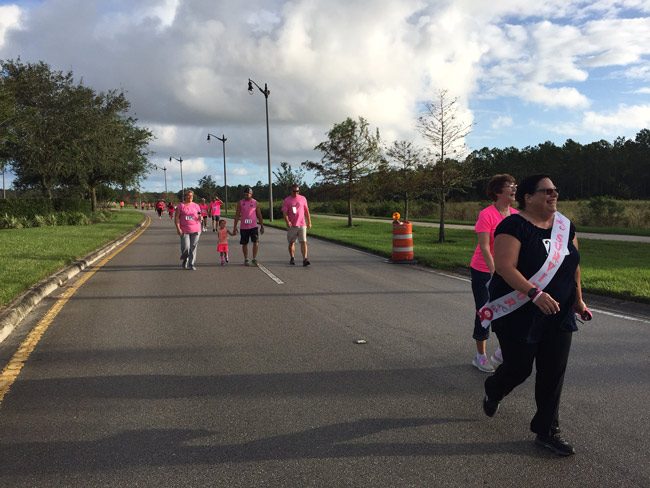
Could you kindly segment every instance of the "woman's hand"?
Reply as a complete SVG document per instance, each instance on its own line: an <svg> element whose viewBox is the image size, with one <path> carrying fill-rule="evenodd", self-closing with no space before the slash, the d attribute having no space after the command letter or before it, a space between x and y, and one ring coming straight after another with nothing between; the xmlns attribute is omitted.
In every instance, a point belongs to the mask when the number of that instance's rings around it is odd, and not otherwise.
<svg viewBox="0 0 650 488"><path fill-rule="evenodd" d="M560 311L560 306L558 302L552 297L547 293L542 291L533 299L533 303L546 315L551 315L556 313Z"/></svg>

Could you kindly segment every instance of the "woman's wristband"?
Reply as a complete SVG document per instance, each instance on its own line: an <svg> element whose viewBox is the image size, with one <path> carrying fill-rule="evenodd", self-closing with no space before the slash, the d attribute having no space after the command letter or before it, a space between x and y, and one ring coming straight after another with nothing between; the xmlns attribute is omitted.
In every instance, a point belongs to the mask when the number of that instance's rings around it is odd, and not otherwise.
<svg viewBox="0 0 650 488"><path fill-rule="evenodd" d="M534 304L536 301L540 296L543 292L540 290L538 290L536 294L533 296L532 301Z"/></svg>

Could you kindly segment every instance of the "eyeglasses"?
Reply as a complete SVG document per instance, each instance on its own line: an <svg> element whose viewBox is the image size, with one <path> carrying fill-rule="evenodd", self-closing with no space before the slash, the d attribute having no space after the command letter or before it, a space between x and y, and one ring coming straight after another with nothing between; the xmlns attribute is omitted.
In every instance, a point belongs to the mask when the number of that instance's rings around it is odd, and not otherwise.
<svg viewBox="0 0 650 488"><path fill-rule="evenodd" d="M535 192L543 192L547 195L550 196L554 194L555 193L559 194L559 189L557 188L543 188L541 189L536 189Z"/></svg>
<svg viewBox="0 0 650 488"><path fill-rule="evenodd" d="M295 192L299 192L299 189L293 189L290 191Z"/></svg>

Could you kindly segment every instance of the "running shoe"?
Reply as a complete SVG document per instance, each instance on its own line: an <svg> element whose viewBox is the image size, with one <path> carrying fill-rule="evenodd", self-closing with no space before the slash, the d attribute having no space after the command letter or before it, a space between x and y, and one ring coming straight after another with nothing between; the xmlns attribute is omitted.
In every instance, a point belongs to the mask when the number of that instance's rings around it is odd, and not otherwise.
<svg viewBox="0 0 650 488"><path fill-rule="evenodd" d="M310 265L310 261L308 259L304 259L303 262L303 266L305 266L305 267Z"/></svg>
<svg viewBox="0 0 650 488"><path fill-rule="evenodd" d="M537 435L535 442L538 445L549 449L559 456L569 456L575 454L575 449L564 439L558 434L552 434L547 436Z"/></svg>
<svg viewBox="0 0 650 488"><path fill-rule="evenodd" d="M472 365L478 369L483 372L491 373L494 372L494 368L490 362L486 355L482 355L477 353L472 361Z"/></svg>
<svg viewBox="0 0 650 488"><path fill-rule="evenodd" d="M291 265L295 265L295 261L294 257L291 257L289 263Z"/></svg>
<svg viewBox="0 0 650 488"><path fill-rule="evenodd" d="M500 402L494 400L488 399L490 398L485 394L483 401L483 409L485 414L490 417L492 417L498 412Z"/></svg>
<svg viewBox="0 0 650 488"><path fill-rule="evenodd" d="M257 260L256 259L252 259L251 264L253 266L258 266Z"/></svg>
<svg viewBox="0 0 650 488"><path fill-rule="evenodd" d="M245 259L244 264L246 266L250 266L250 261L247 259Z"/></svg>
<svg viewBox="0 0 650 488"><path fill-rule="evenodd" d="M227 253L225 256L225 262L228 263L229 261L229 257Z"/></svg>
<svg viewBox="0 0 650 488"><path fill-rule="evenodd" d="M498 366L503 363L503 358L501 348L497 348L494 353L491 357L490 359L492 363L496 366Z"/></svg>

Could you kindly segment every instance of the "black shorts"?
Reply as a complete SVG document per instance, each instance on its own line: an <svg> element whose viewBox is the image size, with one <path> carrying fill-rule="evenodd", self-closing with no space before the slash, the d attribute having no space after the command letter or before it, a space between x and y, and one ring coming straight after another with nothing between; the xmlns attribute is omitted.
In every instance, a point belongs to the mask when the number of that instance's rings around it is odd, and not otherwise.
<svg viewBox="0 0 650 488"><path fill-rule="evenodd" d="M218 215L212 215L212 219L213 221L218 223L220 219L220 216Z"/></svg>
<svg viewBox="0 0 650 488"><path fill-rule="evenodd" d="M250 229L240 229L240 245L246 245L251 241L254 243L258 242L258 228L257 227Z"/></svg>

